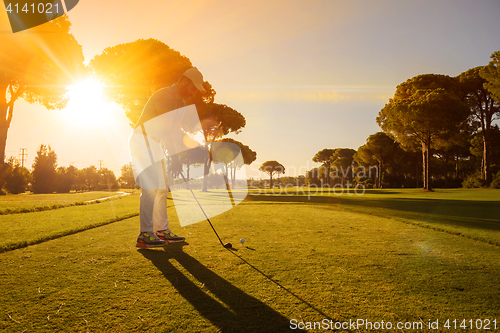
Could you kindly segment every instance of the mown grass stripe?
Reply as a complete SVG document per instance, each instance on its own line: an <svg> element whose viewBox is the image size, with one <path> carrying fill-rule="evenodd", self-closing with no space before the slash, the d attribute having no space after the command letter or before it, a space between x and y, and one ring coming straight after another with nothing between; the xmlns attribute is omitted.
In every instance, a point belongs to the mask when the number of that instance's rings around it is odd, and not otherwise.
<svg viewBox="0 0 500 333"><path fill-rule="evenodd" d="M483 242L500 247L500 221L498 208L500 204L500 191L494 190L485 190L481 191L462 189L447 190L439 189L432 193L411 189L367 190L364 195L339 195L332 191L309 196L309 191L304 195L300 189L293 189L284 195L274 195L270 192L252 191L243 204L251 204L270 205L282 204L291 205L296 203L318 205L327 204L333 210L343 210L375 217L390 218L400 222L463 237L471 240Z"/></svg>
<svg viewBox="0 0 500 333"><path fill-rule="evenodd" d="M51 240L74 234L91 229L99 227L113 223L125 220L139 215L139 213L133 213L135 214L130 214L106 221L88 225L72 230L68 230L44 236L38 239L8 243L0 246L0 253L1 253L18 249L32 245L39 244Z"/></svg>
<svg viewBox="0 0 500 333"><path fill-rule="evenodd" d="M456 227L455 229L449 228L439 224L432 224L429 222L422 222L421 220L409 218L404 218L396 216L391 216L387 214L361 211L351 207L343 207L344 211L349 211L354 213L363 214L369 216L379 217L384 218L389 218L395 221L440 232L443 232L451 235L460 236L472 240L479 241L496 246L500 246L500 239L490 238L494 235L477 235L473 234L469 228L458 229L460 228ZM496 236L500 237L500 235Z"/></svg>
<svg viewBox="0 0 500 333"><path fill-rule="evenodd" d="M67 207L59 209L46 211L21 214L7 215L0 216L0 252L23 247L77 232L117 221L134 216L139 215L139 196L135 195L131 195L118 200L110 200L97 204Z"/></svg>
<svg viewBox="0 0 500 333"><path fill-rule="evenodd" d="M38 212L52 210L69 207L96 204L111 200L116 200L121 198L112 198L104 200L99 200L99 199L87 202L78 202L66 204L60 204L48 205L32 207L28 208L24 207L13 209L8 208L4 210L0 211L0 215L7 215L18 214Z"/></svg>
<svg viewBox="0 0 500 333"><path fill-rule="evenodd" d="M22 214L25 213L39 212L75 206L80 206L105 202L111 200L121 199L128 194L118 195L112 195L108 192L92 192L94 193L62 194L52 194L53 198L48 195L25 195L0 197L0 206L14 206L0 209L0 215ZM27 201L31 198L41 202L47 201L49 203L45 204L33 205L33 201ZM57 203L62 201L65 203ZM43 197L43 200L38 199Z"/></svg>

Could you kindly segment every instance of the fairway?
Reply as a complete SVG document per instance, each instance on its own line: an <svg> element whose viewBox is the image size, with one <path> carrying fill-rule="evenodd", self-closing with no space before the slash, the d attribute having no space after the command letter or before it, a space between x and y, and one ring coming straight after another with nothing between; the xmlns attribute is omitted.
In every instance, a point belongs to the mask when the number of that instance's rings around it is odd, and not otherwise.
<svg viewBox="0 0 500 333"><path fill-rule="evenodd" d="M133 195L120 199L83 206L73 206L42 212L5 215L10 217L24 215L37 229L40 238L45 232L55 236L28 246L0 253L1 305L0 332L289 332L292 324L311 325L315 322L343 323L360 319L377 323L408 323L415 328L394 330L400 332L427 331L429 323L438 321L436 332L465 331L458 326L465 319L468 326L488 323L491 331L500 329L500 216L499 212L500 190L442 190L432 193L415 190L374 190L359 196L327 192L311 195L296 189L294 193L275 195L253 191L239 206L211 220L223 241L232 243L236 252L222 247L206 221L180 228L171 200L169 210L173 231L186 237L186 244L171 244L161 249L137 250L135 244L139 226L139 196ZM50 214L58 221L65 216L80 229L64 233L50 223ZM339 331L369 331L368 326L360 326ZM3 230L3 239L10 240L8 230ZM448 319L452 326L449 330L443 326ZM321 332L317 327L306 331ZM244 246L239 243L240 237L245 239Z"/></svg>

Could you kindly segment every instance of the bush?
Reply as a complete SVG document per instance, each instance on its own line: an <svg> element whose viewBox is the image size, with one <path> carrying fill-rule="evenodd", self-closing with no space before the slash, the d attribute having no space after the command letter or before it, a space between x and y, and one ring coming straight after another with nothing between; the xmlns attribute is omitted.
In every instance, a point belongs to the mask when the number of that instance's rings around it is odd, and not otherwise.
<svg viewBox="0 0 500 333"><path fill-rule="evenodd" d="M492 183L491 181L490 187L496 189L500 189L500 172L498 172L494 177Z"/></svg>
<svg viewBox="0 0 500 333"><path fill-rule="evenodd" d="M13 159L9 159L9 166L5 174L5 180L4 189L8 191L9 193L14 194L24 193L26 190L31 180L31 173L27 168L23 167L17 163Z"/></svg>
<svg viewBox="0 0 500 333"><path fill-rule="evenodd" d="M479 188L483 186L484 185L484 181L479 174L473 174L475 175L470 175L462 182L462 186L465 188Z"/></svg>

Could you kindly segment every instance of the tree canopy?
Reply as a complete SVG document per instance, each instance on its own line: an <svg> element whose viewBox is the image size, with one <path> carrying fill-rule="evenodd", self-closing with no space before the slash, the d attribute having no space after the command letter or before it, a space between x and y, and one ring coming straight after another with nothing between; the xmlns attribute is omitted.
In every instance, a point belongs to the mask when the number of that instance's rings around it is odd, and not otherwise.
<svg viewBox="0 0 500 333"><path fill-rule="evenodd" d="M332 158L335 152L335 149L330 149L326 148L316 153L312 159L313 161L317 163L321 163L323 168L326 170L322 173L324 176L326 184L330 185L331 181L330 169L331 167Z"/></svg>
<svg viewBox="0 0 500 333"><path fill-rule="evenodd" d="M268 174L269 174L270 178L270 188L274 187L273 186L273 175L277 175L282 174L285 172L285 167L277 161L273 160L274 161L267 161L262 164L259 169L259 170Z"/></svg>
<svg viewBox="0 0 500 333"><path fill-rule="evenodd" d="M89 66L96 77L103 83L105 94L108 99L117 103L123 107L132 124L136 123L146 103L152 94L159 89L173 85L187 69L193 67L189 58L160 41L153 39L139 40L106 48L100 55L96 55L90 62ZM210 100L215 94L209 83L205 81L204 86L208 92L206 98Z"/></svg>
<svg viewBox="0 0 500 333"><path fill-rule="evenodd" d="M136 187L135 178L133 172L132 165L131 161L130 163L123 165L121 169L121 175L118 179L118 181L122 187L122 188L126 188L131 189Z"/></svg>
<svg viewBox="0 0 500 333"><path fill-rule="evenodd" d="M9 193L14 194L24 193L27 189L28 185L31 181L31 174L29 170L25 167L21 166L18 161L11 157L7 163L9 166L6 172L5 177L5 188Z"/></svg>
<svg viewBox="0 0 500 333"><path fill-rule="evenodd" d="M483 139L483 166L484 178L487 185L491 182L492 178L490 155L491 145L491 127L496 115L500 115L500 103L495 101L487 87L488 83L481 75L486 66L479 66L468 70L462 73L457 77L461 84L462 91L470 108L473 120L479 123Z"/></svg>
<svg viewBox="0 0 500 333"><path fill-rule="evenodd" d="M3 175L7 135L14 113L14 104L20 97L29 103L38 103L49 109L62 108L66 105L68 99L65 95L69 86L83 76L84 70L84 58L81 46L70 32L71 25L66 14L46 24L30 29L30 33L6 34L0 34L0 44L2 48L0 55L0 184Z"/></svg>
<svg viewBox="0 0 500 333"><path fill-rule="evenodd" d="M424 177L424 189L431 189L429 182L429 168L430 150L433 144L442 140L446 140L459 130L469 115L469 109L461 98L459 80L445 75L429 74L423 74L412 78L397 86L395 94L380 112L377 121L380 127L404 146L410 146L416 142L420 143L422 147Z"/></svg>
<svg viewBox="0 0 500 333"><path fill-rule="evenodd" d="M397 142L389 136L383 132L378 132L369 136L366 141L366 144L359 147L356 154L358 158L362 160L364 163L369 164L376 162L378 166L378 172L377 187L382 189L382 182L385 164L390 159L395 157L394 155L402 152L402 150Z"/></svg>
<svg viewBox="0 0 500 333"><path fill-rule="evenodd" d="M197 107L201 123L207 143L215 141L230 133L240 133L242 129L246 124L246 118L240 113L227 105L214 103L206 103Z"/></svg>
<svg viewBox="0 0 500 333"><path fill-rule="evenodd" d="M248 146L238 141L231 138L224 138L219 141L223 142L227 142L232 143L238 146L240 149L243 159L244 164L249 165L255 161L258 154L254 151Z"/></svg>
<svg viewBox="0 0 500 333"><path fill-rule="evenodd" d="M337 178L341 178L342 184L343 186L346 185L346 179L349 178L349 175L352 175L353 171L354 156L356 152L356 150L349 148L336 148L331 159L331 167L336 171L332 172Z"/></svg>
<svg viewBox="0 0 500 333"><path fill-rule="evenodd" d="M32 183L32 189L35 194L40 193L51 193L56 190L55 177L56 179L57 156L54 150L49 146L42 144L37 151L37 155L32 166L33 170L32 175L33 178Z"/></svg>
<svg viewBox="0 0 500 333"><path fill-rule="evenodd" d="M249 165L255 161L258 154L248 146L238 141L231 138L225 138L219 141L224 142L235 144L233 145L238 146L242 156L243 164ZM240 168L244 165L238 165L238 163L235 163L233 155L230 160L226 162L226 174L230 173L232 182L232 186L234 189L236 178L236 170Z"/></svg>
<svg viewBox="0 0 500 333"><path fill-rule="evenodd" d="M483 68L480 73L481 77L486 80L484 86L491 94L496 101L500 103L500 51L495 51L491 56L492 60L490 61L488 65Z"/></svg>

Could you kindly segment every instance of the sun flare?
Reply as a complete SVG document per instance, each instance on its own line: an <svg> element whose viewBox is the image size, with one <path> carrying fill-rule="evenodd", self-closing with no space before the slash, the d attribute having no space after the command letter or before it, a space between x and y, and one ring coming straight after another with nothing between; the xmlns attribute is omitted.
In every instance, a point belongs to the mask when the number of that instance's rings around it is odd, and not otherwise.
<svg viewBox="0 0 500 333"><path fill-rule="evenodd" d="M67 106L63 111L63 116L68 123L74 126L87 129L98 128L109 125L113 122L112 109L111 105L105 101L102 87L100 83L91 78L82 81L71 86L67 95L69 99Z"/></svg>

